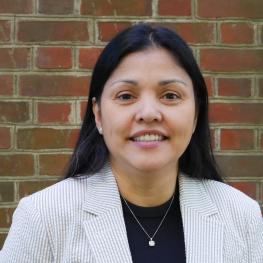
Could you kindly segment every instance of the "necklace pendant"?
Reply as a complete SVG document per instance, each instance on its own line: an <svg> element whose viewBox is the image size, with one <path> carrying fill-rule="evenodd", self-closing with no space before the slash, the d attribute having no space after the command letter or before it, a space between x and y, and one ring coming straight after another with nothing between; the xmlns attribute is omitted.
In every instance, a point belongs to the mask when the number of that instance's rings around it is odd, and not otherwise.
<svg viewBox="0 0 263 263"><path fill-rule="evenodd" d="M149 240L149 245L150 247L154 247L155 245L155 241L153 240Z"/></svg>

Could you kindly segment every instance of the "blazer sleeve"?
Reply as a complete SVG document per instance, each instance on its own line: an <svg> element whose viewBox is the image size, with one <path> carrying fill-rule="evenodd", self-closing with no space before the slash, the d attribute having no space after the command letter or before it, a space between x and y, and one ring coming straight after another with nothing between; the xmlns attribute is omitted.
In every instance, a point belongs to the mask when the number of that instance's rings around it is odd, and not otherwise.
<svg viewBox="0 0 263 263"><path fill-rule="evenodd" d="M254 213L251 214L252 218L250 223L248 227L247 237L248 247L248 262L251 263L262 263L263 261L263 220L261 212L258 203L254 201L255 206Z"/></svg>
<svg viewBox="0 0 263 263"><path fill-rule="evenodd" d="M32 203L30 197L27 197L20 200L19 204L14 213L11 227L9 233L2 249L0 252L0 263L49 263L53 262L53 257L51 249L50 241L48 237L47 231L44 226L39 213Z"/></svg>

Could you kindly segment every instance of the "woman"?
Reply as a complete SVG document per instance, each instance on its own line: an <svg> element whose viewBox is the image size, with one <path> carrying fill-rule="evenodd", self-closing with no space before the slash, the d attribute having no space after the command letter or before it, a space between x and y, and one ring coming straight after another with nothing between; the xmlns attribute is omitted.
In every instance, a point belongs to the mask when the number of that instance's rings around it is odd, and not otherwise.
<svg viewBox="0 0 263 263"><path fill-rule="evenodd" d="M217 171L211 150L207 112L208 104L206 87L199 69L189 48L177 34L165 28L155 28L145 24L140 24L131 27L118 34L105 48L98 60L93 73L87 110L80 134L65 180L21 200L13 218L13 223L3 249L0 254L0 262L61 262L118 263L177 262L198 263L249 262L258 263L263 262L263 227L261 213L257 203L239 191L223 183Z"/></svg>

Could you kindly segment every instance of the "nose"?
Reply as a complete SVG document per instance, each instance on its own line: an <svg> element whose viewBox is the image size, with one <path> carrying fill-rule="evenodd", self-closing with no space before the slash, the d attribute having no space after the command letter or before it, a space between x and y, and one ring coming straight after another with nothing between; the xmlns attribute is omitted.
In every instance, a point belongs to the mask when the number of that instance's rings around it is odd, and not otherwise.
<svg viewBox="0 0 263 263"><path fill-rule="evenodd" d="M136 117L135 118L137 122L144 122L148 123L155 122L160 122L162 119L162 115L160 109L160 107L157 102L153 99L148 98L146 99L141 99L141 100L140 104L136 113Z"/></svg>

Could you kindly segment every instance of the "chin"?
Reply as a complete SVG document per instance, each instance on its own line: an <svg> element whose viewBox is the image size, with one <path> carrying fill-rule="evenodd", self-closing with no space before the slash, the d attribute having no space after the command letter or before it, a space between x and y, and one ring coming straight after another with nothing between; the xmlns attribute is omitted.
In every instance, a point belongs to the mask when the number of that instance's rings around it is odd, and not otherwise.
<svg viewBox="0 0 263 263"><path fill-rule="evenodd" d="M165 169L166 167L166 165L159 162L157 162L153 160L152 160L148 162L147 161L139 163L134 164L133 167L142 172L153 173L159 170Z"/></svg>

